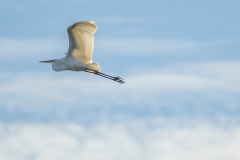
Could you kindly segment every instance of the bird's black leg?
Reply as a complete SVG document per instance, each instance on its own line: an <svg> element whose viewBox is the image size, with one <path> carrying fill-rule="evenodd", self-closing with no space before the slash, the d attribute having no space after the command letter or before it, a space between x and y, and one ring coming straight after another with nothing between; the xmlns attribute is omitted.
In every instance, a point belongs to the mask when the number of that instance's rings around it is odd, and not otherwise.
<svg viewBox="0 0 240 160"><path fill-rule="evenodd" d="M125 83L122 78L118 77L114 77L103 73L92 70L90 70L90 74L91 73L101 76L105 78L107 78L114 81L121 83Z"/></svg>
<svg viewBox="0 0 240 160"><path fill-rule="evenodd" d="M94 70L88 69L84 70L89 73L94 73L92 74L98 75L111 80L118 82L122 84L126 82L123 81L125 80L120 77L115 77L99 72Z"/></svg>
<svg viewBox="0 0 240 160"><path fill-rule="evenodd" d="M115 77L104 74L100 72L96 72L95 74L101 76L112 80L120 83L125 83L123 79L119 77Z"/></svg>

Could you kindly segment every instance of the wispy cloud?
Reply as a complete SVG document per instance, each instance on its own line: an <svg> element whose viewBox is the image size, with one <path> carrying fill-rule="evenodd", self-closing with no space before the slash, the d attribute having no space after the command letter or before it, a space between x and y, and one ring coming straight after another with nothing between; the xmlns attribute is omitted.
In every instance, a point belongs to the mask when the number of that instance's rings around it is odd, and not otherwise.
<svg viewBox="0 0 240 160"><path fill-rule="evenodd" d="M10 38L6 38L4 39L0 39L1 46L0 47L0 58L3 60L12 60L12 61L16 60L29 58L34 57L42 57L48 55L53 55L57 53L60 55L64 55L65 51L67 51L68 44L64 44L63 41L58 40L54 39L20 39ZM66 48L63 47L66 46Z"/></svg>
<svg viewBox="0 0 240 160"><path fill-rule="evenodd" d="M10 112L13 112L18 110L22 111L43 113L62 114L69 117L73 110L80 112L84 110L90 110L98 108L107 113L110 110L116 110L120 109L124 112L128 112L135 109L136 113L146 110L150 113L158 112L162 112L167 109L169 113L178 113L187 114L190 112L197 115L213 114L230 114L233 112L239 112L238 107L240 102L238 96L240 91L239 84L240 79L239 72L236 68L239 68L239 61L234 63L224 63L190 64L183 67L161 68L149 73L145 72L126 77L126 84L122 85L116 83L99 77L86 75L80 77L75 74L74 75L68 72L61 73L61 75L53 72L52 75L40 73L36 74L30 73L12 74L7 76L2 75L0 87L0 98L1 108Z"/></svg>
<svg viewBox="0 0 240 160"><path fill-rule="evenodd" d="M192 40L184 39L164 39L144 38L129 38L125 39L103 39L97 40L97 46L102 53L120 54L127 55L154 55L175 54L198 54L208 50L210 48L216 46L220 44L220 42L200 42Z"/></svg>
<svg viewBox="0 0 240 160"><path fill-rule="evenodd" d="M153 55L186 54L198 54L203 52L207 52L208 48L219 44L216 42L199 42L190 40L176 39L153 39L149 38L119 39L106 39L96 38L96 43L95 52L103 54L107 54L116 55L114 54L133 56L140 55L149 56ZM28 57L45 56L56 56L60 57L64 55L68 48L68 40L50 39L26 39L6 38L2 38L0 41L1 44L0 49L0 58L5 60L24 59Z"/></svg>

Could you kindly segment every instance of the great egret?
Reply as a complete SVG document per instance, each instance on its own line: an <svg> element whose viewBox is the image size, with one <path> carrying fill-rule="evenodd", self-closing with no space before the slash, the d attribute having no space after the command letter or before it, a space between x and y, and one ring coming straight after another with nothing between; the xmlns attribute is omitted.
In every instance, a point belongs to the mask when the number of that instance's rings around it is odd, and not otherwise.
<svg viewBox="0 0 240 160"><path fill-rule="evenodd" d="M92 21L82 21L84 22L79 22L75 23L69 27L68 28L67 30L69 39L69 47L65 57L58 59L49 60L41 61L39 62L47 63L51 63L52 65L52 69L57 72L63 71L65 70L80 71L84 71L93 74L101 76L120 83L125 83L123 79L119 77L115 77L99 72L101 71L100 66L98 63L93 63L92 61L92 57L94 46L94 34L98 28L96 24Z"/></svg>

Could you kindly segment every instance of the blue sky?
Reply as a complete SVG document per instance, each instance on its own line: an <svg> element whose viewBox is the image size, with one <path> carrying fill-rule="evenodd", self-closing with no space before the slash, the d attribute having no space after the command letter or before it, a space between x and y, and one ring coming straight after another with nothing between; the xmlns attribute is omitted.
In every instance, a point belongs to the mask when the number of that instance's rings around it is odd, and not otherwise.
<svg viewBox="0 0 240 160"><path fill-rule="evenodd" d="M66 1L28 0L22 2L10 0L1 0L0 5L0 15L1 25L0 36L0 148L0 159L27 159L31 160L54 159L76 159L89 160L114 159L125 160L136 159L143 160L150 159L157 160L202 159L239 160L240 128L240 93L240 61L239 50L240 35L239 8L240 2L235 0L221 1L214 0L190 1L185 0L157 1L150 0L146 1L120 1L70 0ZM124 77L127 84L121 85L103 78L82 73L67 72L55 73L48 64L39 64L38 60L43 60L63 57L68 48L68 40L66 28L76 22L86 20L94 20L99 28L95 35L94 61L100 63L103 73Z"/></svg>

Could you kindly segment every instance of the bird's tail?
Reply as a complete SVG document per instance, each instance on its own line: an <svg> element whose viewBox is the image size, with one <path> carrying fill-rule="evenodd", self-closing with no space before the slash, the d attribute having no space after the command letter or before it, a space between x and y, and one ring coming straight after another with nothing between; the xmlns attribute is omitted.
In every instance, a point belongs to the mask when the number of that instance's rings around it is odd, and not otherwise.
<svg viewBox="0 0 240 160"><path fill-rule="evenodd" d="M92 69L90 70L94 70L100 72L101 72L101 69L99 64L97 63L91 63L89 64L88 64L87 68Z"/></svg>

